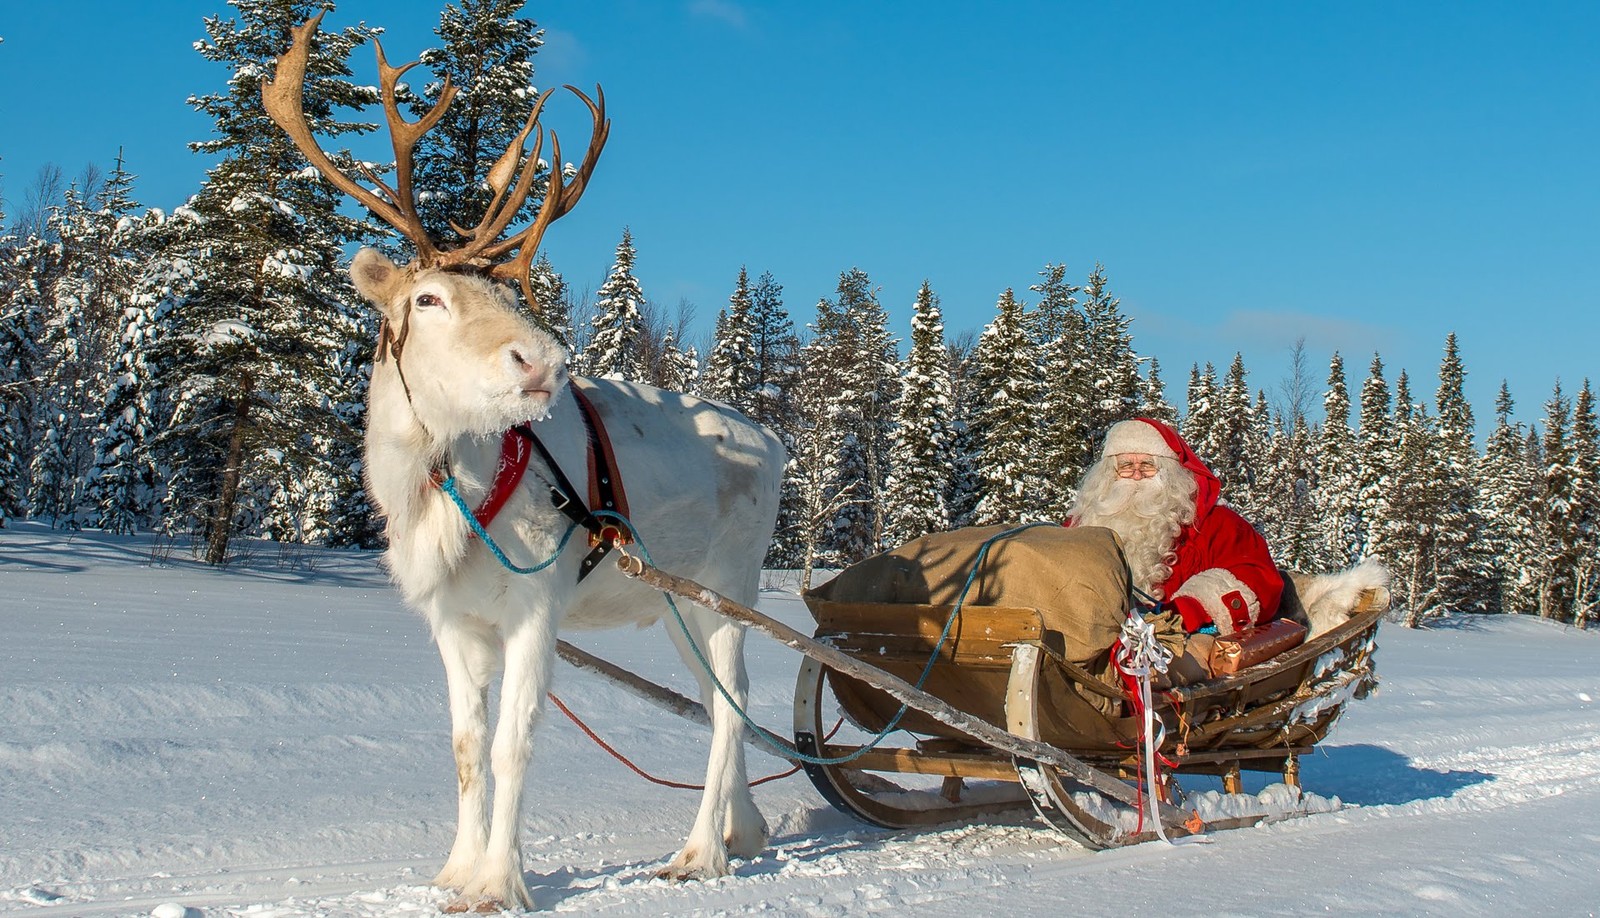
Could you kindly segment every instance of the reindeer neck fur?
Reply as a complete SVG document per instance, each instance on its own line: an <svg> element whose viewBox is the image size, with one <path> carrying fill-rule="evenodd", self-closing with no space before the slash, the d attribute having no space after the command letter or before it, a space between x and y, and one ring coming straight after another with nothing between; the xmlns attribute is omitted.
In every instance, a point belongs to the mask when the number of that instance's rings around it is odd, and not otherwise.
<svg viewBox="0 0 1600 918"><path fill-rule="evenodd" d="M565 350L516 312L505 290L481 278L399 267L375 254L359 257L351 273L362 293L381 308L391 329L408 328L400 351L379 352L369 391L366 473L371 494L385 516L392 573L409 599L416 600L438 588L461 568L470 539L468 527L454 503L434 486L431 476L436 467L455 477L459 493L470 504L480 499L494 476L502 431L519 422L546 416L557 404L565 384Z"/></svg>

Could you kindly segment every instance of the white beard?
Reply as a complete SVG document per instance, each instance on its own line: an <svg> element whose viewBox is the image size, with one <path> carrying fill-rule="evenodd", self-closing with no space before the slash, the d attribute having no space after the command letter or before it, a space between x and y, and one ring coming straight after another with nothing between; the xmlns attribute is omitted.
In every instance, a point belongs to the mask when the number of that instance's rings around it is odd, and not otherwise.
<svg viewBox="0 0 1600 918"><path fill-rule="evenodd" d="M1120 539L1134 586L1157 601L1163 598L1156 590L1170 578L1176 558L1172 548L1184 525L1194 521L1197 487L1192 474L1170 459L1158 458L1159 471L1155 476L1143 479L1123 479L1116 476L1112 461L1104 458L1089 469L1080 485L1077 500L1069 513L1076 525L1105 527L1114 531Z"/></svg>

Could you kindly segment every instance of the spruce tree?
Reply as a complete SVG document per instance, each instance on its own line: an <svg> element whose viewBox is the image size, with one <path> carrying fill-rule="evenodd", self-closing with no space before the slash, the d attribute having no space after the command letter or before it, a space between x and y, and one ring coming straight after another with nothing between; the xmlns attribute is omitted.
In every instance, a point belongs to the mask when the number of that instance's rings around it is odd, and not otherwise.
<svg viewBox="0 0 1600 918"><path fill-rule="evenodd" d="M581 360L582 373L592 376L634 381L645 381L646 366L643 344L643 321L641 313L646 301L641 286L634 274L636 251L630 230L626 227L616 250L615 259L607 278L596 294L596 314L592 322L593 334Z"/></svg>
<svg viewBox="0 0 1600 918"><path fill-rule="evenodd" d="M1582 628L1599 616L1600 608L1600 425L1597 421L1594 397L1589 381L1586 377L1574 404L1571 446L1573 457L1573 505L1572 524L1577 544L1575 553L1572 620Z"/></svg>
<svg viewBox="0 0 1600 918"><path fill-rule="evenodd" d="M889 501L889 544L898 544L929 533L950 529L950 513L946 502L950 487L953 397L940 304L928 281L924 279L913 308L911 345L900 381L900 393L895 405L895 434L890 453L891 472L887 486Z"/></svg>
<svg viewBox="0 0 1600 918"><path fill-rule="evenodd" d="M1474 542L1488 562L1485 572L1490 610L1518 614L1537 612L1537 565L1540 471L1528 447L1529 434L1522 424L1511 421L1515 405L1507 385L1503 380L1495 404L1497 424L1489 436L1478 482L1477 502L1484 509L1483 526Z"/></svg>
<svg viewBox="0 0 1600 918"><path fill-rule="evenodd" d="M1354 467L1356 471L1355 508L1357 518L1355 529L1357 557L1372 555L1388 560L1381 543L1379 522L1388 517L1387 503L1393 490L1393 478L1398 445L1392 417L1390 390L1384 377L1381 357L1375 353L1361 391Z"/></svg>
<svg viewBox="0 0 1600 918"><path fill-rule="evenodd" d="M1202 372L1197 365L1192 365L1186 393L1187 411L1180 428L1181 435L1202 460L1211 463L1216 461L1214 456L1210 454L1221 423L1222 407L1220 391L1217 384L1214 366L1208 362Z"/></svg>
<svg viewBox="0 0 1600 918"><path fill-rule="evenodd" d="M1336 351L1331 358L1326 392L1323 401L1325 415L1317 447L1315 503L1320 532L1316 544L1314 570L1341 570L1360 560L1363 547L1359 498L1358 450L1355 433L1350 426L1351 406L1342 357Z"/></svg>
<svg viewBox="0 0 1600 918"><path fill-rule="evenodd" d="M1539 615L1560 621L1570 621L1576 598L1575 574L1581 549L1578 527L1576 492L1577 474L1573 444L1571 405L1557 381L1551 399L1546 402L1541 447L1543 475L1540 482L1537 561L1539 566L1537 586Z"/></svg>
<svg viewBox="0 0 1600 918"><path fill-rule="evenodd" d="M297 25L319 10L319 3L301 0L233 0L237 19L206 18L207 38L195 45L202 56L231 70L226 91L191 98L192 106L215 119L215 138L190 145L195 151L223 156L189 206L198 218L190 232L178 234L169 256L196 266L194 284L169 316L173 327L157 339L158 362L166 373L157 383L174 394L174 420L156 441L172 471L167 500L178 517L194 517L203 536L207 563L224 564L234 532L256 531L277 507L296 516L271 522L275 533L320 527L298 516L359 469L353 432L328 405L357 402L365 379L341 358L354 348L370 351L372 335L349 306L356 300L340 264L346 244L371 239L370 228L340 213L341 197L308 169L306 161L261 106L261 83ZM332 114L339 106L358 108L376 101L376 90L350 84L345 61L352 48L371 37L368 29L320 32L312 45L303 101L307 119L316 135L330 138L369 129L369 125L337 121ZM274 497L281 492L298 495L315 488L309 499Z"/></svg>
<svg viewBox="0 0 1600 918"><path fill-rule="evenodd" d="M756 414L761 369L755 347L754 306L746 268L741 266L728 307L719 315L714 334L714 340L704 373L704 395L722 401L751 416Z"/></svg>
<svg viewBox="0 0 1600 918"><path fill-rule="evenodd" d="M1036 445L1039 435L1038 407L1042 394L1037 356L1027 330L1022 306L1009 288L999 298L996 318L984 329L973 357L976 404L980 406L971 421L977 449L977 472L981 494L972 518L975 525L1008 524L1046 519L1055 507L1041 504L1045 471L1040 467Z"/></svg>
<svg viewBox="0 0 1600 918"><path fill-rule="evenodd" d="M841 273L835 300L821 299L806 362L807 385L824 388L822 398L828 414L824 457L833 465L828 474L841 482L860 482L859 500L844 505L834 517L824 543L829 562L852 563L882 549L885 536L886 487L894 399L898 386L898 347L887 331L887 318L867 275L857 268Z"/></svg>
<svg viewBox="0 0 1600 918"><path fill-rule="evenodd" d="M1083 287L1083 310L1089 365L1092 369L1092 398L1088 428L1097 438L1114 423L1136 416L1140 404L1142 383L1139 373L1139 359L1132 347L1131 318L1121 312L1119 299L1110 295L1104 266L1097 263Z"/></svg>
<svg viewBox="0 0 1600 918"><path fill-rule="evenodd" d="M574 331L571 318L571 306L568 287L562 275L556 271L545 253L540 252L530 270L530 285L536 303L530 304L540 323L549 331L570 351L574 345Z"/></svg>
<svg viewBox="0 0 1600 918"><path fill-rule="evenodd" d="M1443 611L1486 611L1493 604L1488 585L1490 560L1478 546L1478 536L1482 531L1484 520L1477 504L1479 457L1475 443L1475 424L1472 410L1463 392L1466 372L1460 357L1455 333L1447 335L1436 397L1438 412L1438 454L1434 458L1439 477L1433 484L1439 495L1438 515L1435 521L1433 572L1434 604Z"/></svg>
<svg viewBox="0 0 1600 918"><path fill-rule="evenodd" d="M1397 377L1395 407L1391 427L1394 439L1386 495L1369 524L1375 541L1395 575L1391 587L1397 606L1406 610L1405 626L1415 627L1438 606L1434 588L1437 526L1442 496L1440 475L1442 464L1435 422L1411 396L1408 374L1403 371Z"/></svg>
<svg viewBox="0 0 1600 918"><path fill-rule="evenodd" d="M1148 363L1142 397L1142 402L1139 412L1141 416L1160 420L1170 425L1175 425L1178 420L1178 413L1176 408L1168 402L1165 396L1165 384L1161 377L1159 361L1152 356Z"/></svg>
<svg viewBox="0 0 1600 918"><path fill-rule="evenodd" d="M543 33L532 20L519 17L527 0L459 0L446 5L435 31L443 46L424 51L417 59L436 76L411 103L412 115L420 117L436 103L447 76L457 93L440 122L422 138L416 148L415 171L419 214L431 238L443 241L459 238L451 225L468 228L477 226L494 195L487 179L494 166L522 130L539 94L533 86L534 56L543 43ZM532 194L512 222L531 222L541 201L545 178L540 178L538 193Z"/></svg>
<svg viewBox="0 0 1600 918"><path fill-rule="evenodd" d="M1029 287L1040 295L1038 306L1026 317L1041 367L1042 399L1039 408L1038 456L1040 468L1049 472L1041 480L1040 506L1054 518L1063 518L1076 496L1076 486L1093 457L1091 452L1095 376L1090 357L1086 321L1075 295L1081 290L1065 280L1065 265L1047 264L1040 275L1044 280Z"/></svg>

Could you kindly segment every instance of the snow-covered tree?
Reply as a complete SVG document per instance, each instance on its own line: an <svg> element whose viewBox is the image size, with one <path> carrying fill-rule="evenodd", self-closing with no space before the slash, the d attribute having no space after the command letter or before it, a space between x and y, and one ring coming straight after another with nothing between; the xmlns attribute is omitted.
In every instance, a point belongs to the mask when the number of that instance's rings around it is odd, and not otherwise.
<svg viewBox="0 0 1600 918"><path fill-rule="evenodd" d="M1165 383L1161 377L1159 361L1154 357L1150 357L1143 386L1142 403L1139 410L1140 416L1152 418L1175 426L1178 420L1178 410L1166 400Z"/></svg>
<svg viewBox="0 0 1600 918"><path fill-rule="evenodd" d="M891 471L886 489L890 504L888 544L896 544L930 533L950 529L950 515L946 500L950 487L953 397L941 309L929 282L924 280L913 307L911 346L900 378L901 390L895 405L895 434L890 453Z"/></svg>
<svg viewBox="0 0 1600 918"><path fill-rule="evenodd" d="M171 309L155 349L163 374L157 383L175 400L173 420L156 442L171 471L167 499L175 525L188 515L204 537L207 563L224 563L232 534L267 528L277 534L315 530L321 525L306 517L338 479L358 473L353 434L330 405L357 402L363 381L342 358L354 347L369 349L371 336L349 306L357 300L340 265L345 245L373 236L367 225L340 213L341 197L307 167L307 162L261 106L261 82L287 45L290 30L319 10L319 3L288 0L231 0L237 18L207 17L206 38L195 45L203 57L230 69L226 90L190 99L194 108L215 118L215 138L190 145L198 152L223 156L191 203L191 230L178 234L167 256L195 266L194 284ZM376 89L352 85L345 62L352 48L371 37L367 28L319 33L311 49L303 102L307 120L319 137L332 138L370 128L333 117L338 107L358 108L376 102ZM309 488L319 493L310 499L274 497L275 492L303 493ZM345 455L329 456L332 445L344 445Z"/></svg>
<svg viewBox="0 0 1600 918"><path fill-rule="evenodd" d="M714 342L706 363L702 385L704 395L722 401L751 416L755 416L759 389L764 384L759 376L760 368L755 346L754 307L747 270L741 266L728 307L720 313L714 331Z"/></svg>
<svg viewBox="0 0 1600 918"><path fill-rule="evenodd" d="M1044 392L1039 377L1039 362L1025 323L1023 308L1009 288L999 298L996 317L983 331L973 358L973 394L978 407L970 419L977 449L977 469L981 493L972 521L977 525L1024 522L1045 519L1054 508L1041 503L1044 474L1038 460L1039 422L1037 408Z"/></svg>
<svg viewBox="0 0 1600 918"><path fill-rule="evenodd" d="M657 363L658 372L652 383L660 388L687 393L695 393L698 387L700 372L698 356L694 347L682 348L678 346L675 330L669 327L665 330L661 348L661 355Z"/></svg>
<svg viewBox="0 0 1600 918"><path fill-rule="evenodd" d="M1355 507L1357 520L1355 532L1358 558L1370 555L1386 557L1379 541L1378 522L1388 517L1387 503L1393 491L1393 481L1398 445L1391 409L1391 397L1381 357L1375 353L1360 395L1359 416L1354 467L1357 475Z"/></svg>
<svg viewBox="0 0 1600 918"><path fill-rule="evenodd" d="M1132 319L1121 312L1119 299L1110 294L1108 279L1103 265L1097 263L1082 289L1088 362L1092 370L1093 399L1087 428L1099 437L1114 423L1136 416L1141 402L1142 382L1139 371L1139 357L1133 350L1130 330Z"/></svg>
<svg viewBox="0 0 1600 918"><path fill-rule="evenodd" d="M1437 394L1437 482L1439 501L1435 526L1432 566L1432 606L1428 611L1485 611L1493 605L1489 572L1490 558L1477 546L1484 521L1477 502L1479 458L1475 442L1475 420L1464 392L1466 371L1460 356L1456 335L1452 332L1446 338Z"/></svg>
<svg viewBox="0 0 1600 918"><path fill-rule="evenodd" d="M1537 612L1537 506L1541 474L1528 449L1528 432L1521 423L1513 423L1514 402L1507 384L1503 380L1495 404L1496 426L1489 435L1477 482L1477 502L1483 509L1483 524L1472 543L1489 562L1484 574L1490 595L1489 609L1517 614Z"/></svg>
<svg viewBox="0 0 1600 918"><path fill-rule="evenodd" d="M1040 295L1039 303L1027 319L1041 367L1042 399L1039 409L1038 453L1039 467L1047 474L1041 479L1040 507L1054 518L1063 518L1075 497L1077 484L1093 458L1092 451L1096 436L1104 432L1093 429L1096 373L1092 364L1086 322L1075 295L1082 289L1065 281L1065 265L1049 264L1039 273L1043 280L1029 288Z"/></svg>
<svg viewBox="0 0 1600 918"><path fill-rule="evenodd" d="M543 42L543 33L533 21L519 17L527 0L458 0L445 6L435 31L443 46L425 51L417 59L435 75L411 102L412 116L421 117L437 101L446 76L457 93L440 122L422 138L416 149L415 170L419 214L431 237L440 241L458 238L451 224L468 229L479 223L494 194L488 180L491 169L523 128L538 95L533 85L534 57ZM539 191L531 194L513 222L531 222L543 197L544 178L539 178Z"/></svg>
<svg viewBox="0 0 1600 918"><path fill-rule="evenodd" d="M1600 617L1600 425L1597 421L1594 394L1586 377L1574 403L1571 445L1573 476L1572 484L1573 502L1572 524L1577 544L1576 557L1573 574L1573 621L1581 626Z"/></svg>
<svg viewBox="0 0 1600 918"><path fill-rule="evenodd" d="M1351 406L1342 357L1336 351L1331 358L1323 403L1325 415L1317 446L1315 505L1320 532L1316 540L1317 550L1312 569L1329 571L1343 569L1360 560L1363 548L1359 495L1360 487L1357 463L1359 453L1355 435L1350 425Z"/></svg>
<svg viewBox="0 0 1600 918"><path fill-rule="evenodd" d="M852 563L880 550L884 545L888 456L899 367L897 344L887 331L887 317L865 272L853 268L841 274L835 300L821 299L812 341L806 348L806 388L821 387L826 423L820 426L827 436L822 455L833 465L827 474L839 482L860 482L858 503L849 503L833 519L824 544L827 563Z"/></svg>
<svg viewBox="0 0 1600 918"><path fill-rule="evenodd" d="M1442 498L1440 475L1442 467L1436 424L1411 395L1408 375L1403 370L1397 378L1395 404L1391 427L1394 439L1385 496L1369 523L1372 539L1395 575L1391 587L1396 606L1406 610L1405 625L1415 628L1438 604L1432 588L1438 521Z"/></svg>
<svg viewBox="0 0 1600 918"><path fill-rule="evenodd" d="M1180 426L1180 433L1193 450L1205 461L1210 463L1215 461L1214 452L1222 415L1221 393L1218 385L1214 366L1208 362L1203 373L1197 365L1192 365L1186 392L1187 412Z"/></svg>
<svg viewBox="0 0 1600 918"><path fill-rule="evenodd" d="M539 324L554 335L569 351L574 345L574 331L571 318L571 306L568 287L562 275L556 271L546 255L540 252L530 270L530 285L536 302L530 305Z"/></svg>
<svg viewBox="0 0 1600 918"><path fill-rule="evenodd" d="M646 301L641 286L634 274L636 252L630 229L625 228L616 250L615 260L607 278L596 294L596 314L592 322L593 332L580 364L585 375L643 382L647 374L643 351L643 321L641 313Z"/></svg>
<svg viewBox="0 0 1600 918"><path fill-rule="evenodd" d="M1542 617L1563 621L1570 621L1576 597L1575 573L1582 547L1578 529L1577 474L1572 428L1572 407L1558 380L1551 398L1546 402L1541 445L1543 468L1538 504L1541 512L1537 532L1539 573L1538 586L1538 611Z"/></svg>

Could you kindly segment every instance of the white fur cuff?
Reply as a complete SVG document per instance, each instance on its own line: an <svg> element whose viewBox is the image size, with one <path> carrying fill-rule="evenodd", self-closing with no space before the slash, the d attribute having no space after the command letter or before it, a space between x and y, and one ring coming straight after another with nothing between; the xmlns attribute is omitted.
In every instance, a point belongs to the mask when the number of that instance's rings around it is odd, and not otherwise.
<svg viewBox="0 0 1600 918"><path fill-rule="evenodd" d="M1259 599L1252 589L1227 570L1222 568L1213 568L1201 572L1188 579L1173 595L1173 599L1188 596L1198 600L1216 625L1220 634L1227 635L1236 631L1231 613L1224 601L1224 597L1236 591L1244 600L1249 622L1255 624L1260 613Z"/></svg>

